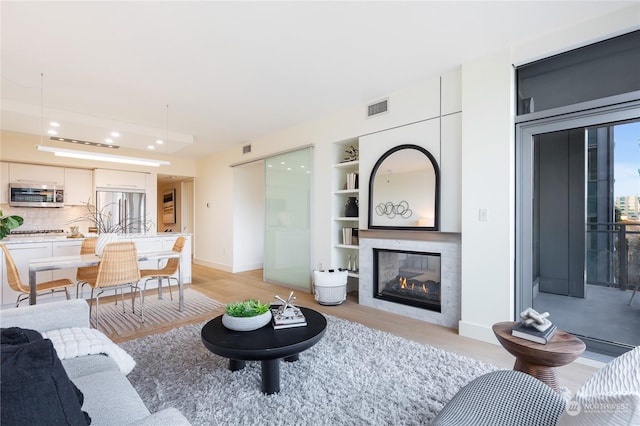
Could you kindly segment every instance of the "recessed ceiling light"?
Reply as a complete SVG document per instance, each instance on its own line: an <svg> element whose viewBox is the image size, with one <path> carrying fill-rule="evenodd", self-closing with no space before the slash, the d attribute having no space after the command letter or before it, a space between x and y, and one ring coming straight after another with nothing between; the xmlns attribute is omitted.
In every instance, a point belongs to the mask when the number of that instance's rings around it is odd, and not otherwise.
<svg viewBox="0 0 640 426"><path fill-rule="evenodd" d="M148 149L152 150L155 149L155 146L150 145L149 144Z"/></svg>
<svg viewBox="0 0 640 426"><path fill-rule="evenodd" d="M306 166L302 165L299 167L304 169L305 167Z"/></svg>
<svg viewBox="0 0 640 426"><path fill-rule="evenodd" d="M282 165L283 165L287 164L284 162L279 163Z"/></svg>
<svg viewBox="0 0 640 426"><path fill-rule="evenodd" d="M107 138L104 140L106 143L110 143L109 144L113 142L113 140L109 138Z"/></svg>
<svg viewBox="0 0 640 426"><path fill-rule="evenodd" d="M59 141L64 141L64 138L58 138Z"/></svg>
<svg viewBox="0 0 640 426"><path fill-rule="evenodd" d="M48 134L53 135L57 135L58 132L56 130L50 129L48 130Z"/></svg>
<svg viewBox="0 0 640 426"><path fill-rule="evenodd" d="M91 143L89 142L84 142L85 145L91 145Z"/></svg>
<svg viewBox="0 0 640 426"><path fill-rule="evenodd" d="M53 122L53 121L49 123L50 126L54 127L58 127L61 125L57 122Z"/></svg>
<svg viewBox="0 0 640 426"><path fill-rule="evenodd" d="M286 169L289 171L291 171L291 168L289 167Z"/></svg>
<svg viewBox="0 0 640 426"><path fill-rule="evenodd" d="M111 132L111 136L114 137L120 137L120 134L118 132L114 131L115 132Z"/></svg>
<svg viewBox="0 0 640 426"><path fill-rule="evenodd" d="M272 168L273 167L272 164L268 164L267 166L268 168Z"/></svg>
<svg viewBox="0 0 640 426"><path fill-rule="evenodd" d="M160 140L156 140L156 144L159 144L160 145L164 143L164 141Z"/></svg>

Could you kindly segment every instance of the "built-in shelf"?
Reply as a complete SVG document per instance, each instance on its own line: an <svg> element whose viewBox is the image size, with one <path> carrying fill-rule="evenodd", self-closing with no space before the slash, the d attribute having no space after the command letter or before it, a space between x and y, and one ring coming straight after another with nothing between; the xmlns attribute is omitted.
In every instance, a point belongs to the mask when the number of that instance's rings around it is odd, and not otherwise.
<svg viewBox="0 0 640 426"><path fill-rule="evenodd" d="M347 204L352 207L353 198L358 199L360 195L360 189L345 189L358 186L359 160L344 161L345 155L351 152L351 147L359 148L359 142L356 138L337 142L333 146L333 156L332 185L331 197L332 203L332 252L331 267L336 269L341 268L346 269L359 263L359 245L343 244L345 240L344 228L358 229L360 217L356 216L345 216L347 209ZM350 290L357 290L358 271L348 270Z"/></svg>
<svg viewBox="0 0 640 426"><path fill-rule="evenodd" d="M339 248L343 248L348 249L358 250L360 246L356 245L355 245L337 244L333 247Z"/></svg>
<svg viewBox="0 0 640 426"><path fill-rule="evenodd" d="M358 195L359 193L359 189L346 189L342 190L338 190L333 193L337 195L340 194L351 194Z"/></svg>
<svg viewBox="0 0 640 426"><path fill-rule="evenodd" d="M357 161L350 161L338 163L335 164L334 167L339 168L347 167L351 167L358 166L359 164L359 160L355 160Z"/></svg>

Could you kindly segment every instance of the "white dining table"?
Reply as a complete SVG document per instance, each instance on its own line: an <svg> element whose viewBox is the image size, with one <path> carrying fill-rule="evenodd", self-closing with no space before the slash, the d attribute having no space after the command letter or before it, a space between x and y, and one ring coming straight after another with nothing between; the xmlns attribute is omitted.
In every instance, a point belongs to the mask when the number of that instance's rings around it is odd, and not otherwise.
<svg viewBox="0 0 640 426"><path fill-rule="evenodd" d="M93 266L99 265L100 257L94 254L86 254L84 255L58 256L54 257L31 259L29 265L30 306L36 304L37 294L37 287L36 276L37 272ZM138 261L146 261L155 260L159 262L166 259L176 258L181 259L181 253L173 251L159 251L155 252L146 252L138 253ZM179 311L182 312L184 305L184 299L182 269L179 266L178 271L179 301ZM161 286L159 282L159 293L161 298Z"/></svg>

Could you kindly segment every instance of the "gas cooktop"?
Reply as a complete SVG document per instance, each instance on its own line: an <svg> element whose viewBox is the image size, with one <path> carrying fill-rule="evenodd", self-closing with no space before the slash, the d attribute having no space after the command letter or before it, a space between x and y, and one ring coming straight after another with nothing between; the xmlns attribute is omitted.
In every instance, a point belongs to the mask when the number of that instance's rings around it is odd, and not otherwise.
<svg viewBox="0 0 640 426"><path fill-rule="evenodd" d="M25 235L46 234L60 234L65 232L64 230L60 229L53 229L49 230L13 230L9 233L12 235Z"/></svg>

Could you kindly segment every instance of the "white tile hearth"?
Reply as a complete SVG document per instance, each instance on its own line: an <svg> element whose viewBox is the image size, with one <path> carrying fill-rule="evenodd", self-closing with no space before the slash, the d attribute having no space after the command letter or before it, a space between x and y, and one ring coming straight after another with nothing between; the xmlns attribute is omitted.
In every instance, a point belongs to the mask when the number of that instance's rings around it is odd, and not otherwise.
<svg viewBox="0 0 640 426"><path fill-rule="evenodd" d="M359 303L363 305L451 328L457 329L461 314L461 234L453 233L407 231L369 231L361 230L359 238L360 267L359 274ZM374 298L373 268L374 260L373 248L393 250L403 250L417 252L441 253L441 313L425 309Z"/></svg>

